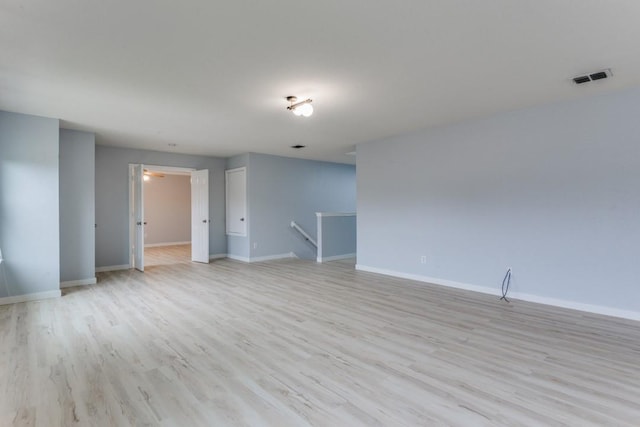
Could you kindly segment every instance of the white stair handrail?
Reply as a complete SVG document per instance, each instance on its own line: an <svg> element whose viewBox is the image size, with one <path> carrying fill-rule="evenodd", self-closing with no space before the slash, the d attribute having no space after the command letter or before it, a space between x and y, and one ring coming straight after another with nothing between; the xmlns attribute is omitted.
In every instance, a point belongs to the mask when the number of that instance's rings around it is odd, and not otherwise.
<svg viewBox="0 0 640 427"><path fill-rule="evenodd" d="M313 246L317 248L318 246L316 241L306 232L294 221L291 221L290 226L295 229L304 236L306 240L310 242Z"/></svg>

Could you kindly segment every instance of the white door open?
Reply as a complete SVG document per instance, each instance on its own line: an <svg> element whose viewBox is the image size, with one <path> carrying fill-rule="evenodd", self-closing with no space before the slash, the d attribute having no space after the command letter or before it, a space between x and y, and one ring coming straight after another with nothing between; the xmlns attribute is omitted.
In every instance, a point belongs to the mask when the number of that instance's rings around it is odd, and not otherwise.
<svg viewBox="0 0 640 427"><path fill-rule="evenodd" d="M142 164L132 166L132 175L131 196L133 208L131 213L134 230L133 231L133 267L144 272L144 209L143 196L144 187L143 176L144 168Z"/></svg>
<svg viewBox="0 0 640 427"><path fill-rule="evenodd" d="M209 170L205 170L191 171L191 205L192 225L191 229L192 237L192 261L207 263L209 262L209 193L208 184Z"/></svg>
<svg viewBox="0 0 640 427"><path fill-rule="evenodd" d="M225 171L226 179L226 231L228 235L246 236L247 223L246 218L246 168L242 167Z"/></svg>

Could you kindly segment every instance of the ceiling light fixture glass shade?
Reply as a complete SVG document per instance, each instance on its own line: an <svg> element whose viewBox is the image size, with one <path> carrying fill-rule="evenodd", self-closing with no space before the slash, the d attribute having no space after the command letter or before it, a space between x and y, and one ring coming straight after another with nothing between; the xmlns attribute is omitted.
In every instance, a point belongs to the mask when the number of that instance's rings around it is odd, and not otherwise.
<svg viewBox="0 0 640 427"><path fill-rule="evenodd" d="M301 102L297 102L297 97L293 96L289 96L285 98L291 103L287 108L289 110L295 115L297 116L310 117L313 113L312 99L307 99Z"/></svg>
<svg viewBox="0 0 640 427"><path fill-rule="evenodd" d="M298 110L302 116L307 117L311 116L313 113L313 107L310 103L306 103L294 109L294 115Z"/></svg>

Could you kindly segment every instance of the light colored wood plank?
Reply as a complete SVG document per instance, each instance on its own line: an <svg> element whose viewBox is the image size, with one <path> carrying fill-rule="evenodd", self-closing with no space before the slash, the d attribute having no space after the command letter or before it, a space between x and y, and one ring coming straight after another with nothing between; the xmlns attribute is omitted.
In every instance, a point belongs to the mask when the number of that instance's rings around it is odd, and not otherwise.
<svg viewBox="0 0 640 427"><path fill-rule="evenodd" d="M125 271L100 273L98 285L66 289L62 298L0 307L0 425L30 426L195 425L297 426L302 425L488 425L638 425L640 418L640 323L517 301L507 304L489 296L355 271L352 263L342 261L320 264L296 259L249 264L219 259L208 265L190 263L187 246L147 249L147 259L152 261L144 273Z"/></svg>

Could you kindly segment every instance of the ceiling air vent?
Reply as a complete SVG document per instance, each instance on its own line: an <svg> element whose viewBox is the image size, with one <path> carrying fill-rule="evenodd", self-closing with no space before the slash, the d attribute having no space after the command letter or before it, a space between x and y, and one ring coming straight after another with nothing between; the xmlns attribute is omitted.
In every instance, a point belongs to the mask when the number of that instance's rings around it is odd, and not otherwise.
<svg viewBox="0 0 640 427"><path fill-rule="evenodd" d="M595 73L594 73L589 76L590 77L592 81L597 80L603 79L608 77L607 73L603 71Z"/></svg>
<svg viewBox="0 0 640 427"><path fill-rule="evenodd" d="M589 82L591 81L589 77L590 76L579 76L581 77L576 77L573 79L576 84L580 84Z"/></svg>
<svg viewBox="0 0 640 427"><path fill-rule="evenodd" d="M301 149L307 147L304 145L299 144L291 146L291 148L297 149Z"/></svg>
<svg viewBox="0 0 640 427"><path fill-rule="evenodd" d="M573 80L576 84L580 84L587 83L593 81L604 79L612 76L611 69L607 69L602 71L591 73L587 75L578 76L573 78Z"/></svg>

